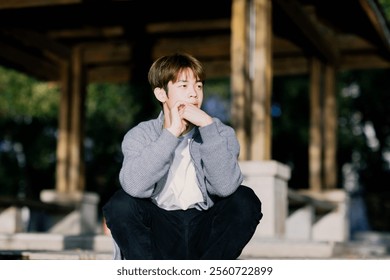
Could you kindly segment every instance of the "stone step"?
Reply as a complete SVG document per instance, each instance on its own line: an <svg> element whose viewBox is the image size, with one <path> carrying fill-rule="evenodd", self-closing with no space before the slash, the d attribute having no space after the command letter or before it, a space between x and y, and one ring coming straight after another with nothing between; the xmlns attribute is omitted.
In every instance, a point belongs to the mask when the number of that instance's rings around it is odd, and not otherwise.
<svg viewBox="0 0 390 280"><path fill-rule="evenodd" d="M112 253L97 252L88 250L75 249L77 250L52 251L48 251L16 250L0 251L0 259L7 260L112 260Z"/></svg>
<svg viewBox="0 0 390 280"><path fill-rule="evenodd" d="M341 242L316 241L304 240L272 239L252 239L244 249L242 254L243 258L278 259L290 258L311 259L373 259L371 258L390 259L390 254L389 247L383 244L355 241Z"/></svg>
<svg viewBox="0 0 390 280"><path fill-rule="evenodd" d="M57 234L43 233L20 233L16 234L0 234L0 259L37 259L76 260L80 259L99 260L111 260L113 255L113 243L111 237L106 235L85 235L69 236ZM302 240L270 239L252 239L244 249L239 259L390 259L388 247L384 244L373 244L366 242L357 241L340 243L334 242L325 242Z"/></svg>
<svg viewBox="0 0 390 280"><path fill-rule="evenodd" d="M330 258L333 256L335 244L334 243L324 242L304 241L296 240L274 239L252 239L244 249L242 253L242 258L269 258L273 259L278 258Z"/></svg>
<svg viewBox="0 0 390 280"><path fill-rule="evenodd" d="M0 234L0 250L3 251L7 250L9 251L13 250L34 251L57 251L78 250L76 249L87 250L98 252L111 253L113 250L113 243L111 237L106 235L67 235L47 233L18 233L14 234Z"/></svg>
<svg viewBox="0 0 390 280"><path fill-rule="evenodd" d="M365 231L364 231L355 234L354 239L355 237L355 240L363 243L376 244L382 244L387 245L390 249L390 233L386 232Z"/></svg>

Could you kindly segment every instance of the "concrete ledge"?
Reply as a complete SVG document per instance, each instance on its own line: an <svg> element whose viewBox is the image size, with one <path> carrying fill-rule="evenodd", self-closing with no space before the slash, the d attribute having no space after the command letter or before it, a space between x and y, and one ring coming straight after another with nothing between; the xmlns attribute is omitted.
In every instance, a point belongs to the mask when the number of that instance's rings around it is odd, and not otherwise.
<svg viewBox="0 0 390 280"><path fill-rule="evenodd" d="M113 242L110 236L103 235L79 236L68 236L46 233L42 234L28 233L22 233L18 234L0 234L0 259L49 260L112 260L113 254ZM380 244L370 244L359 242L327 242L275 239L255 239L250 241L243 251L239 259L390 259L386 245Z"/></svg>
<svg viewBox="0 0 390 280"><path fill-rule="evenodd" d="M254 240L250 241L243 251L240 257L244 259L270 258L275 259L282 258L289 258L320 259L329 258L333 257L335 248L335 244L327 242L303 241L279 239L264 239L260 240Z"/></svg>
<svg viewBox="0 0 390 280"><path fill-rule="evenodd" d="M290 168L286 165L274 160L269 161L240 161L239 164L245 174L243 175L251 176L270 177L268 176L277 177L287 181L291 178L291 172Z"/></svg>
<svg viewBox="0 0 390 280"><path fill-rule="evenodd" d="M362 231L364 232L360 232L356 233L355 238L358 241L366 243L375 244L380 244L388 246L390 250L390 233L388 232L384 232L366 231Z"/></svg>
<svg viewBox="0 0 390 280"><path fill-rule="evenodd" d="M47 233L18 233L16 234L4 234L0 235L0 251L19 251L19 255L26 259L112 259L113 249L113 242L111 236L101 235L91 235L71 236ZM242 254L240 258L246 259L263 258L327 258L332 257L334 250L334 243L298 241L288 241L280 239L264 239L258 240L256 239L249 242Z"/></svg>
<svg viewBox="0 0 390 280"><path fill-rule="evenodd" d="M8 233L21 232L23 229L22 215L22 211L19 207L12 206L4 209L0 208L0 233Z"/></svg>
<svg viewBox="0 0 390 280"><path fill-rule="evenodd" d="M54 203L65 206L72 206L75 208L73 212L64 216L62 215L52 216L50 229L47 231L53 233L73 235L82 234L94 234L96 229L98 212L97 207L100 199L98 194L91 192L60 193L52 189L48 189L46 190L42 190L40 196L41 201L48 203Z"/></svg>
<svg viewBox="0 0 390 280"><path fill-rule="evenodd" d="M355 242L341 243L337 243L335 249L334 254L334 258L343 257L343 258L347 257L351 259L371 259L375 258L382 259L389 259L388 250L385 245L377 244L370 244L358 242L354 241Z"/></svg>
<svg viewBox="0 0 390 280"><path fill-rule="evenodd" d="M112 260L112 253L97 252L88 250L82 250L76 249L78 250L54 251L32 251L14 250L0 251L0 260Z"/></svg>
<svg viewBox="0 0 390 280"><path fill-rule="evenodd" d="M112 254L108 253L104 253L91 251L81 250L74 250L72 251L50 252L35 252L27 251L22 253L21 258L25 260L112 260Z"/></svg>
<svg viewBox="0 0 390 280"><path fill-rule="evenodd" d="M47 233L18 233L16 234L0 234L0 250L12 250L35 251L39 250L42 251L62 251L79 249L82 250L91 250L89 251L112 253L113 251L113 244L111 236L99 235L66 235Z"/></svg>
<svg viewBox="0 0 390 280"><path fill-rule="evenodd" d="M290 175L290 170L287 166L276 161L240 161L240 165L244 178L243 184L253 189L256 194L262 202L262 211L264 215L261 221L261 225L256 230L254 236L260 238L281 238L285 236L285 222L287 218L288 212L287 190L288 186L287 182Z"/></svg>

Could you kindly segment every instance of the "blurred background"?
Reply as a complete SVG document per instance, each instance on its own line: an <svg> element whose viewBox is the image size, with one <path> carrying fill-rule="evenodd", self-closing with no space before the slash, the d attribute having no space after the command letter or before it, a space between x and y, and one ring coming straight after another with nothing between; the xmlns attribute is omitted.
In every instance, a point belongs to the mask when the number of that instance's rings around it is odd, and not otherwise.
<svg viewBox="0 0 390 280"><path fill-rule="evenodd" d="M352 199L350 220L351 232L369 230L390 233L390 67L382 67L378 69L357 69L338 71L336 78L337 120L337 188L346 190ZM58 128L61 94L61 85L56 80L42 79L23 71L0 63L0 197L28 198L39 201L41 190L56 188L56 178ZM145 71L150 65L151 59L142 63L143 70L135 77L142 76L139 80L106 82L96 81L89 82L86 87L83 146L83 156L85 164L85 190L99 194L98 216L101 220L101 207L119 186L118 176L122 161L121 144L124 134L138 122L158 116L160 109L145 79ZM310 120L309 73L293 75L275 75L272 80L271 116L272 120L272 159L291 167L291 175L288 185L291 189L309 189L309 124ZM230 77L211 77L206 81L204 109L234 127L231 111L232 93ZM18 13L17 8L1 9L2 33L7 33L7 19L16 27L14 15L27 15L35 7L28 7ZM390 0L382 0L378 2L387 21L386 27L390 18ZM45 227L36 225L30 231L45 231ZM230 10L230 0L226 8ZM336 5L334 0L328 5ZM135 24L134 19L126 19ZM345 20L351 19L345 14ZM196 0L190 5L197 5Z"/></svg>

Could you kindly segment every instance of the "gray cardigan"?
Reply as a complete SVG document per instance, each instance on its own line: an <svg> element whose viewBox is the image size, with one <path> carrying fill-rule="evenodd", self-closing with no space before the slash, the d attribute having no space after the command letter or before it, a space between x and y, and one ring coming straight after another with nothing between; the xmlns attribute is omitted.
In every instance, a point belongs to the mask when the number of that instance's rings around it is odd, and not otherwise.
<svg viewBox="0 0 390 280"><path fill-rule="evenodd" d="M180 140L163 127L163 113L161 112L158 118L143 122L127 132L122 143L122 150L124 158L119 177L122 188L131 196L141 198L150 198L159 191L156 187L158 181L167 179L168 171L174 155L174 151ZM212 196L224 197L233 193L244 180L238 163L239 145L234 131L231 127L224 124L217 118L213 118L213 123L204 127L197 128L190 143L190 152L197 175L198 184L205 200L197 205L197 209L207 209L213 205Z"/></svg>

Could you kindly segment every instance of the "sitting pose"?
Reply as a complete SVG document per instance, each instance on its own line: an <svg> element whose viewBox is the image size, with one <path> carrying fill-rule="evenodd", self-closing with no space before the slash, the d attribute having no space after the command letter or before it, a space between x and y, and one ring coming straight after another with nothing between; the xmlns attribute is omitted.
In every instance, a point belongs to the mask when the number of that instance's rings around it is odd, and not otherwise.
<svg viewBox="0 0 390 280"><path fill-rule="evenodd" d="M115 245L114 259L220 259L235 259L239 257L243 249L252 237L262 217L261 202L252 189L242 185L243 177L238 162L239 144L233 129L214 118L201 109L205 74L202 64L193 56L186 54L174 54L159 58L152 65L149 71L148 78L155 96L162 106L162 111L157 118L140 123L125 134L122 144L122 149L124 158L119 177L122 188L115 193L103 207L103 213Z"/></svg>

